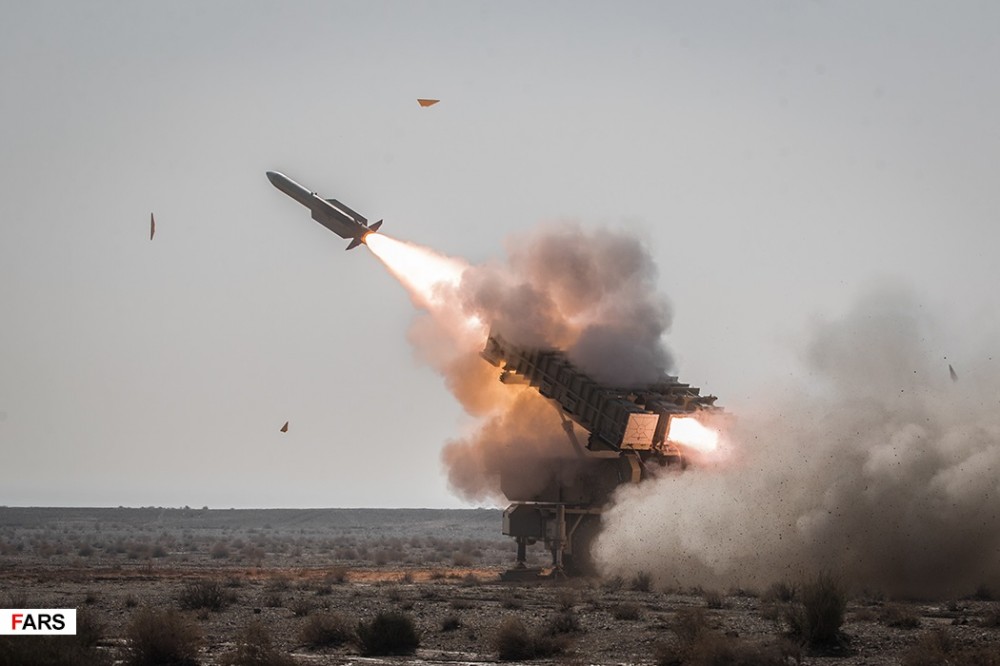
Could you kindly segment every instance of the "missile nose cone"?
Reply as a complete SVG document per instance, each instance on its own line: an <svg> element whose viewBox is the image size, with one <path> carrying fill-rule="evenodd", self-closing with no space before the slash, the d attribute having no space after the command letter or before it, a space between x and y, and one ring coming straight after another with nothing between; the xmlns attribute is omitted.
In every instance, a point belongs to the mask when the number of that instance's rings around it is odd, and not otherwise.
<svg viewBox="0 0 1000 666"><path fill-rule="evenodd" d="M276 187L282 190L281 184L285 183L289 183L291 181L285 175L279 172L272 171L268 171L266 174L269 181Z"/></svg>

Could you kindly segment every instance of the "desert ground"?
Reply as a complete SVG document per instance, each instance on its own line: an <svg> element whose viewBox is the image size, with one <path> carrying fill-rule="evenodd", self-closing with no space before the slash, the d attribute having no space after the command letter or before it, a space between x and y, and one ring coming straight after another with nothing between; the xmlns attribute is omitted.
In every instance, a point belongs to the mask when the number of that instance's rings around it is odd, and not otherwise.
<svg viewBox="0 0 1000 666"><path fill-rule="evenodd" d="M85 637L0 638L0 665L38 663L168 663L139 650L145 631L161 631L173 621L180 628L167 639L190 644L186 664L476 664L502 661L579 664L832 664L845 665L1000 664L1000 605L984 587L961 599L897 600L840 586L847 610L834 640L812 643L795 622L808 607L809 581L788 581L765 590L656 589L647 572L637 571L632 578L541 579L502 583L499 575L514 563L515 543L500 534L501 514L495 510L247 510L136 508L76 509L0 507L0 605L9 608L77 608ZM420 643L401 656L373 656L355 631L360 623L369 623L381 613L403 614ZM539 545L529 550L529 565L545 568L549 555Z"/></svg>

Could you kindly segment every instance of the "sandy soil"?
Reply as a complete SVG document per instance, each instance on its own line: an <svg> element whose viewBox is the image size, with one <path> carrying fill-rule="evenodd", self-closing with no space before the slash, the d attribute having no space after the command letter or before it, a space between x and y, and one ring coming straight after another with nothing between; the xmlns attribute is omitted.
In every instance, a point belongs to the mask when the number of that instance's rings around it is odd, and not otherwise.
<svg viewBox="0 0 1000 666"><path fill-rule="evenodd" d="M788 640L787 610L795 605L775 598L774 591L645 590L640 571L634 580L538 580L504 584L498 577L513 559L514 545L500 535L498 511L389 512L264 512L140 509L73 510L0 508L0 603L41 607L75 607L88 613L104 626L100 647L115 659L121 655L128 623L142 608L177 608L184 593L199 582L215 585L227 599L224 608L184 610L202 633L201 663L212 665L233 648L238 633L252 621L263 620L277 648L304 664L389 663L481 663L497 661L496 631L507 618L519 618L531 631L551 633L566 645L563 653L546 661L597 664L655 664L658 646L677 646L679 623L696 615L719 641L728 641L742 649ZM859 665L900 664L928 632L942 627L960 646L989 646L1000 654L1000 604L986 599L892 602L871 594L850 599L840 647L819 651L789 645L790 663ZM370 619L382 611L401 611L414 619L422 642L415 656L378 659L359 658L357 647L311 648L300 635L310 618L330 611L353 622ZM543 566L546 554L535 550L532 563Z"/></svg>

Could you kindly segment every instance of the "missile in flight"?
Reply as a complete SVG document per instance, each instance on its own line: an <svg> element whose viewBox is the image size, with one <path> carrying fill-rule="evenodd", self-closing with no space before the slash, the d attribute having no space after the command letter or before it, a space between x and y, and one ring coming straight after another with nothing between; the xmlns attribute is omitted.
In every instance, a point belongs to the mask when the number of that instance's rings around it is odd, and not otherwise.
<svg viewBox="0 0 1000 666"><path fill-rule="evenodd" d="M350 250L364 243L368 234L376 232L382 224L382 219L369 226L367 219L335 199L324 199L279 172L268 171L266 174L271 183L278 189L293 199L310 209L314 220L343 238L352 240L345 249Z"/></svg>

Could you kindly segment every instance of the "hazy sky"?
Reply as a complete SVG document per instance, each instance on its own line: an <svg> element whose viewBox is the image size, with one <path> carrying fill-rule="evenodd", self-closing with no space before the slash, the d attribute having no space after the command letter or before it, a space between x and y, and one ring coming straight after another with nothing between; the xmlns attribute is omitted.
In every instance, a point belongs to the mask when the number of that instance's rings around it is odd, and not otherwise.
<svg viewBox="0 0 1000 666"><path fill-rule="evenodd" d="M944 319L953 347L941 349L962 373L976 366L974 340L1000 340L1000 78L1000 5L990 2L159 2L2 2L0 52L0 505L461 506L442 477L439 449L471 426L437 375L417 361L405 335L414 312L406 293L364 249L353 252L268 183L264 171L277 170L384 223L383 231L478 263L503 256L506 238L554 218L627 227L646 238L675 317L667 342L683 379L718 395L735 413L799 370L800 340L814 322L843 313L872 283L894 279ZM149 212L157 213L157 238L148 241ZM437 107L419 108L417 97L441 98Z"/></svg>

